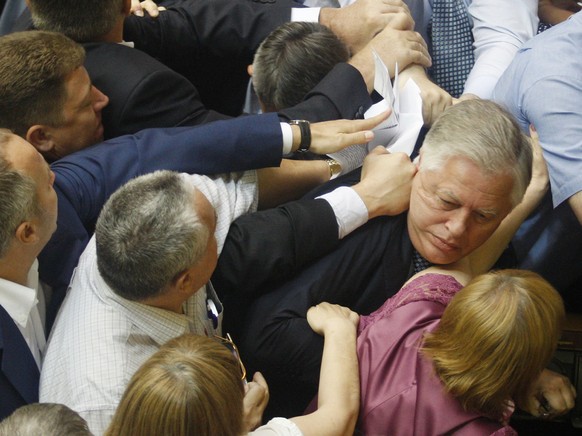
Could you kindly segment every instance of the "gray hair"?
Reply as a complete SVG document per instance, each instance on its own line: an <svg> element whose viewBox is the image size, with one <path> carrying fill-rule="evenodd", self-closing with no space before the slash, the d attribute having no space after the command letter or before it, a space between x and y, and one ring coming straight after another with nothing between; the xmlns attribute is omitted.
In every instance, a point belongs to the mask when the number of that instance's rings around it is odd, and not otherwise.
<svg viewBox="0 0 582 436"><path fill-rule="evenodd" d="M167 286L182 272L194 265L203 255L207 246L210 230L201 221L194 207L194 196L195 188L189 184L177 173L169 171L160 171L133 179L113 194L103 208L96 225L96 243L98 268L106 283L120 296L129 300L140 301L162 294Z"/></svg>
<svg viewBox="0 0 582 436"><path fill-rule="evenodd" d="M30 177L13 168L11 163L7 160L2 146L6 144L10 139L11 134L2 129L0 133L0 242L0 258L4 257L11 244L18 226L23 222L38 214L39 212L36 199L36 188L34 180Z"/></svg>
<svg viewBox="0 0 582 436"><path fill-rule="evenodd" d="M30 31L14 33L0 38L0 107L0 127L8 128L23 138L29 128L37 123L58 127L64 122L64 105L67 99L67 93L65 85L67 76L83 65L85 58L84 49L73 41L62 34L51 32Z"/></svg>
<svg viewBox="0 0 582 436"><path fill-rule="evenodd" d="M349 61L349 51L346 45L328 28L318 23L296 22L284 24L272 32L261 44L255 54L253 65L253 84L258 97L268 110L274 111L293 106L302 101L306 94L318 84L333 68L337 63Z"/></svg>
<svg viewBox="0 0 582 436"><path fill-rule="evenodd" d="M94 42L113 29L123 10L125 0L28 0L34 25L37 29L53 31L62 33L78 42Z"/></svg>
<svg viewBox="0 0 582 436"><path fill-rule="evenodd" d="M427 134L421 149L422 155L420 170L435 170L443 167L447 159L454 157L464 157L472 161L487 175L510 174L514 181L511 199L513 207L520 202L531 179L533 153L531 145L512 115L500 106L488 100L474 99L461 102L447 109L437 120Z"/></svg>
<svg viewBox="0 0 582 436"><path fill-rule="evenodd" d="M0 436L35 436L39 435L48 436L92 436L86 421L76 412L64 405L52 403L36 403L23 406L18 409L0 423Z"/></svg>

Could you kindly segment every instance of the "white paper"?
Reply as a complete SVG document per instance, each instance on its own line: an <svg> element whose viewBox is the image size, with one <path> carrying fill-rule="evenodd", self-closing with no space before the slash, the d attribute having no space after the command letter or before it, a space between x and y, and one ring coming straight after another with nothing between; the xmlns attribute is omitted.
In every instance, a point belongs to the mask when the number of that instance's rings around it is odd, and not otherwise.
<svg viewBox="0 0 582 436"><path fill-rule="evenodd" d="M398 66L396 65L395 83L391 83L388 71L380 57L374 53L376 75L375 80L375 89L384 99L373 105L365 114L366 119L390 109L393 111L389 119L374 128L375 137L368 145L368 151L379 145L385 146L389 150L393 152L400 151L411 154L423 124L422 111L422 101L420 95L420 90L413 80L409 79L402 90L398 90Z"/></svg>

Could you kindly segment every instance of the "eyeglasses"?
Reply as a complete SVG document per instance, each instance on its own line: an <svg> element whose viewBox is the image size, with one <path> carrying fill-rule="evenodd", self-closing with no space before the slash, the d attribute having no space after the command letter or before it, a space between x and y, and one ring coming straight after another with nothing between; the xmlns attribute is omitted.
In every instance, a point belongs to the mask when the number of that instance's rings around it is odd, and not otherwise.
<svg viewBox="0 0 582 436"><path fill-rule="evenodd" d="M242 361L237 347L233 341L229 333L227 333L225 338L217 335L213 336L218 340L231 351L233 355L238 361L241 372L241 378L246 384L246 369Z"/></svg>

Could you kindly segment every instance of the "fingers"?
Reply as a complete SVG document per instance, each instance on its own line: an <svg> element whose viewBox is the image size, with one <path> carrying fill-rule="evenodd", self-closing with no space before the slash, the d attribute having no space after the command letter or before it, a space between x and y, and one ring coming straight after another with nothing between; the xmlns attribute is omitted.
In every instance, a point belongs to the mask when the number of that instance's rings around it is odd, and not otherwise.
<svg viewBox="0 0 582 436"><path fill-rule="evenodd" d="M265 378L264 377L261 372L256 372L253 376L253 382L257 383L259 386L263 387L266 391L267 397L269 394L268 385Z"/></svg>
<svg viewBox="0 0 582 436"><path fill-rule="evenodd" d="M359 315L346 307L331 303L323 302L310 308L307 313L307 320L311 328L317 333L321 335L325 334L325 331L333 325L338 326L347 323L356 328L359 320Z"/></svg>
<svg viewBox="0 0 582 436"><path fill-rule="evenodd" d="M159 7L153 0L147 0L143 1L137 0L132 0L130 12L137 16L142 17L144 16L144 11L148 13L148 15L155 18L159 15L159 11L167 9L163 7Z"/></svg>

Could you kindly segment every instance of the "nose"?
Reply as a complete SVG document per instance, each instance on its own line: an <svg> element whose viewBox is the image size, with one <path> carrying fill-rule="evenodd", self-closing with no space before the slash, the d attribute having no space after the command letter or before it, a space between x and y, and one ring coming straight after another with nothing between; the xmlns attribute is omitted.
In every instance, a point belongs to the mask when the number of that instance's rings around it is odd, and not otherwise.
<svg viewBox="0 0 582 436"><path fill-rule="evenodd" d="M98 89L94 86L92 86L93 102L93 107L95 112L99 112L100 111L105 107L106 107L109 102L109 98Z"/></svg>
<svg viewBox="0 0 582 436"><path fill-rule="evenodd" d="M467 230L470 216L468 213L464 213L461 209L452 211L446 224L448 232L452 237L457 238L461 237Z"/></svg>

